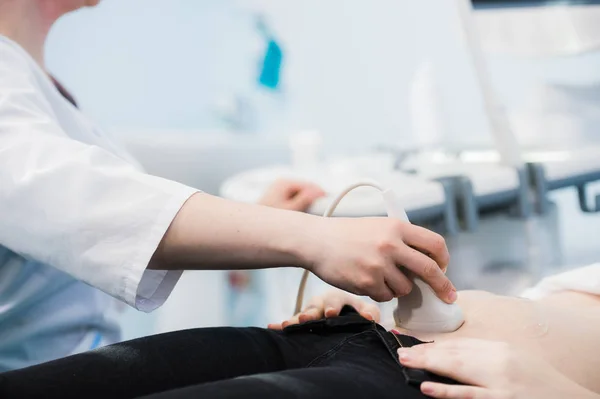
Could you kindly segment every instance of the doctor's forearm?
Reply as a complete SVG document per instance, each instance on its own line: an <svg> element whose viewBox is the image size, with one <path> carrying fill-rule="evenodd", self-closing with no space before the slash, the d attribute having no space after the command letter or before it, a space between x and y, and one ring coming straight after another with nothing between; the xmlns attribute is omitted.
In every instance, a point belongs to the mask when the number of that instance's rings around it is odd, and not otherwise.
<svg viewBox="0 0 600 399"><path fill-rule="evenodd" d="M162 240L149 265L149 269L172 270L205 270L248 269L285 266L308 267L307 260L303 253L312 245L309 231L314 231L311 227L321 223L321 218L296 212L284 211L261 206L239 203L200 193L191 197L180 210Z"/></svg>

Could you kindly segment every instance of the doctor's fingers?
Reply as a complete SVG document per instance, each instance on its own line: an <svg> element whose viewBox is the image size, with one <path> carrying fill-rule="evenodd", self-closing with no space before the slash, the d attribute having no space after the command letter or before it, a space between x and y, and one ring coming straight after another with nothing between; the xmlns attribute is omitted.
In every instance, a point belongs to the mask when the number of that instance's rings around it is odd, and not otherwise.
<svg viewBox="0 0 600 399"><path fill-rule="evenodd" d="M406 295L410 293L412 289L413 284L412 283L397 266L393 265L394 266L389 268L385 276L385 282L386 284L394 294L394 297L401 297Z"/></svg>
<svg viewBox="0 0 600 399"><path fill-rule="evenodd" d="M381 303L390 301L396 297L396 295L384 281L377 285L377 289L371 291L371 294L368 296L375 301Z"/></svg>
<svg viewBox="0 0 600 399"><path fill-rule="evenodd" d="M403 241L409 246L415 248L433 259L443 271L448 266L450 259L449 252L444 238L440 235L422 227L414 225L410 225L403 233Z"/></svg>
<svg viewBox="0 0 600 399"><path fill-rule="evenodd" d="M427 283L436 293L439 298L448 303L453 303L457 296L455 287L444 273L436 261L418 250L405 245L396 254L394 258L397 265L404 266Z"/></svg>

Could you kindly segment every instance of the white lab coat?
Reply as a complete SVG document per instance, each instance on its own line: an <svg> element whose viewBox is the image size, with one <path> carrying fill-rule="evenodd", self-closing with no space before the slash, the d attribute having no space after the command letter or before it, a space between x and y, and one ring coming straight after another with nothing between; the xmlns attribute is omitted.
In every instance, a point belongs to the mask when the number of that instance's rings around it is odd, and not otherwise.
<svg viewBox="0 0 600 399"><path fill-rule="evenodd" d="M151 311L163 303L180 277L181 271L150 271L146 266L169 225L183 204L196 190L175 182L144 174L127 153L61 96L45 73L24 50L15 43L0 36L0 369L17 367L86 349L87 341L92 346L99 344L98 334L108 333L114 340L117 328L106 319L104 312L108 304L107 296L77 281L82 281L142 311Z"/></svg>

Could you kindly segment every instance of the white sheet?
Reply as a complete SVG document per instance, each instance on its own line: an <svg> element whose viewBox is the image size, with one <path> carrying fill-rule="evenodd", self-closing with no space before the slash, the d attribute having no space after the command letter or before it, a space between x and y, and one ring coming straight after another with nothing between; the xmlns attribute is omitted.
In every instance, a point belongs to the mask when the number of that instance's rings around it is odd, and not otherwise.
<svg viewBox="0 0 600 399"><path fill-rule="evenodd" d="M547 296L553 293L564 291L574 291L596 295L600 295L600 263L595 263L588 266L578 268L554 275L545 278L532 288L526 290L521 296L525 298L534 299L539 299Z"/></svg>

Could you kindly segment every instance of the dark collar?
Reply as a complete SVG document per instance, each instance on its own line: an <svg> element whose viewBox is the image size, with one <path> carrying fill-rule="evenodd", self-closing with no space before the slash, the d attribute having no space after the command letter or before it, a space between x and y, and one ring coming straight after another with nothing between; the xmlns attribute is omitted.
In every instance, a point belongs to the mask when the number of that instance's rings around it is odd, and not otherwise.
<svg viewBox="0 0 600 399"><path fill-rule="evenodd" d="M54 84L57 89L63 97L77 108L78 106L76 101L69 91L66 90L63 85L59 82L51 75L50 76L50 77Z"/></svg>

